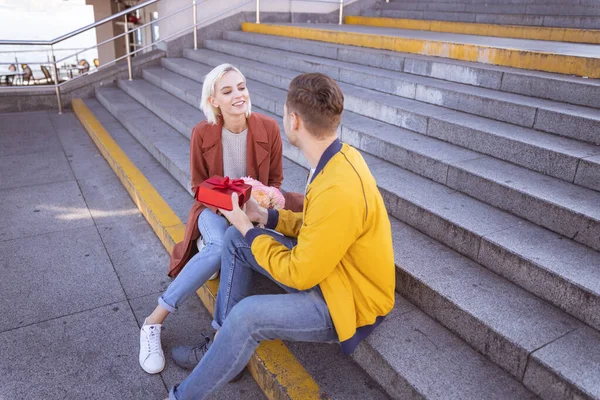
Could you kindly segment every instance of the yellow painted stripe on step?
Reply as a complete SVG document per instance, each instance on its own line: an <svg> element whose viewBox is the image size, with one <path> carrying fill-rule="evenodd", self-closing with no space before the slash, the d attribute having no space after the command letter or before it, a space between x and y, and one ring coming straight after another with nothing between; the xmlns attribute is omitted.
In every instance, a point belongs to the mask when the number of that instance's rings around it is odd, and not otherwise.
<svg viewBox="0 0 600 400"><path fill-rule="evenodd" d="M525 69L596 78L600 78L600 58L590 58L524 50L495 48L481 45L462 44L421 39L413 39L391 36L303 27L262 24L245 22L241 25L243 31L302 39L357 46L438 57Z"/></svg>
<svg viewBox="0 0 600 400"><path fill-rule="evenodd" d="M596 44L600 44L600 30L567 28L488 24L459 22L386 18L378 17L348 16L344 19L347 24L415 30L488 36L566 42Z"/></svg>
<svg viewBox="0 0 600 400"><path fill-rule="evenodd" d="M184 239L185 226L156 190L116 143L81 99L75 99L71 102L75 114L124 186L167 250L171 252L174 244ZM268 341L260 344L249 363L248 368L268 399L277 400L326 399L315 381L281 341ZM198 290L198 294L208 310L213 314L218 284L218 280L208 282Z"/></svg>

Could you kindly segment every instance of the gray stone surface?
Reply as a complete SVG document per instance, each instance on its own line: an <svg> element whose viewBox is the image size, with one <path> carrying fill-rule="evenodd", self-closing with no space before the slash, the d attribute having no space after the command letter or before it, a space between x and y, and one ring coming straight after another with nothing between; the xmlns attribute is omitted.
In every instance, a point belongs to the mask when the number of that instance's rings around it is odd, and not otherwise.
<svg viewBox="0 0 600 400"><path fill-rule="evenodd" d="M598 110L586 109L578 109L569 114L563 112L559 112L553 107L549 109L539 109L537 115L536 122L534 128L564 136L570 137L590 143L600 144L600 113Z"/></svg>
<svg viewBox="0 0 600 400"><path fill-rule="evenodd" d="M53 129L47 129L51 126L51 122L48 112L44 111L36 112L12 113L0 113L0 157L7 156L14 156L44 152L62 152L62 147Z"/></svg>
<svg viewBox="0 0 600 400"><path fill-rule="evenodd" d="M445 185L449 165L464 160L477 158L483 155L437 140L386 124L368 119L346 111L343 118L341 139L358 148L385 160L388 160L394 164Z"/></svg>
<svg viewBox="0 0 600 400"><path fill-rule="evenodd" d="M92 220L76 181L68 181L59 183L44 184L33 186L0 190L3 211L0 215L0 241L39 235L92 225Z"/></svg>
<svg viewBox="0 0 600 400"><path fill-rule="evenodd" d="M383 385L394 398L399 399L421 398L434 399L502 399L506 398L519 399L535 397L513 378L479 354L458 338L399 296L396 296L396 308L387 317L380 327L359 346L352 357Z"/></svg>
<svg viewBox="0 0 600 400"><path fill-rule="evenodd" d="M392 222L397 269L397 291L459 336L476 349L519 379L523 376L529 353L573 330L582 326L580 322L484 268L444 247L406 225Z"/></svg>
<svg viewBox="0 0 600 400"><path fill-rule="evenodd" d="M196 107L186 104L166 91L144 80L136 80L135 82L121 81L119 86L168 124L176 128L176 130L186 137L191 138L191 133L194 126L200 121L205 119L203 113ZM154 69L145 71L145 76L156 76L155 73L167 72L165 71L156 71ZM178 98L184 98L185 93L178 91ZM180 89L181 86L172 85Z"/></svg>
<svg viewBox="0 0 600 400"><path fill-rule="evenodd" d="M123 300L125 296L95 226L91 226L30 237L0 242L0 263L3 267L0 289L3 295L0 301L3 308L13 311L2 314L0 321L0 332L44 321L64 315L79 312Z"/></svg>
<svg viewBox="0 0 600 400"><path fill-rule="evenodd" d="M567 139L546 134L525 128L507 125L503 123L465 114L447 113L436 118L430 118L428 126L427 135L510 162L571 182L575 176L579 159L596 154L597 147Z"/></svg>
<svg viewBox="0 0 600 400"><path fill-rule="evenodd" d="M544 16L543 26L570 27L582 29L600 29L600 17L592 16L594 17L580 16Z"/></svg>
<svg viewBox="0 0 600 400"><path fill-rule="evenodd" d="M189 141L166 123L121 90L114 88L106 88L97 90L97 98L128 130L144 147L148 151L175 177L182 186L189 190L190 186L189 171Z"/></svg>
<svg viewBox="0 0 600 400"><path fill-rule="evenodd" d="M371 167L371 171L376 179L390 214L472 259L476 260L479 249L479 243L481 236L513 226L519 223L520 219L502 212L446 187L435 183L387 163L382 163Z"/></svg>
<svg viewBox="0 0 600 400"><path fill-rule="evenodd" d="M57 182L73 181L73 175L62 149L18 155L10 155L0 156L0 190L27 186L35 188L38 185L49 184Z"/></svg>
<svg viewBox="0 0 600 400"><path fill-rule="evenodd" d="M481 158L459 163L450 169L447 185L475 197L487 203L515 214L600 251L600 193L592 190L583 188L515 166L490 158ZM493 182L502 183L502 186L493 186ZM470 169L468 174L463 168Z"/></svg>
<svg viewBox="0 0 600 400"><path fill-rule="evenodd" d="M576 330L533 353L524 377L524 383L543 398L551 400L567 398L588 398L595 399L600 398L600 382L597 378L600 374L600 333L589 328L585 327Z"/></svg>
<svg viewBox="0 0 600 400"><path fill-rule="evenodd" d="M223 35L226 40L304 54L393 70L418 75L428 76L439 79L494 89L500 89L504 91L599 108L600 83L592 80L562 75L468 62L396 52L340 45L244 32L227 32Z"/></svg>
<svg viewBox="0 0 600 400"><path fill-rule="evenodd" d="M503 75L501 91L524 94L534 97L538 97L597 108L600 108L600 103L598 95L600 94L600 83L595 80L584 80L580 78L568 76L529 71L523 71L520 73L508 73Z"/></svg>
<svg viewBox="0 0 600 400"><path fill-rule="evenodd" d="M444 11L424 11L383 9L374 13L373 15L390 18L420 19L431 20L484 23L506 25L518 25L537 26L560 27L586 29L597 29L600 25L600 18L596 16L534 15L516 14L456 12Z"/></svg>
<svg viewBox="0 0 600 400"><path fill-rule="evenodd" d="M595 190L600 191L600 156L596 156L592 157L581 159L575 179L575 184L590 188Z"/></svg>
<svg viewBox="0 0 600 400"><path fill-rule="evenodd" d="M88 178L95 179L100 179L107 176L113 176L114 173L103 157L99 152L96 146L82 127L81 124L73 114L69 114L57 115L51 114L50 117L57 133L72 171L77 180L84 180ZM110 132L111 126L105 126Z"/></svg>
<svg viewBox="0 0 600 400"><path fill-rule="evenodd" d="M86 99L85 102L88 107L94 114L99 121L106 129L110 129L111 136L136 166L144 175L152 185L169 205L182 222L186 223L188 214L193 203L193 198L185 190L162 166L151 154L146 151L143 147L96 99Z"/></svg>
<svg viewBox="0 0 600 400"><path fill-rule="evenodd" d="M538 296L594 327L600 330L600 253L529 223L524 222L514 227L484 236L481 245L477 261L482 265Z"/></svg>
<svg viewBox="0 0 600 400"><path fill-rule="evenodd" d="M112 225L122 223L131 223L135 224L144 221L144 217L140 212L127 193L120 190L123 186L121 182L114 176L107 176L96 178L89 178L79 181L79 185L84 196L91 215L94 221L97 226Z"/></svg>
<svg viewBox="0 0 600 400"><path fill-rule="evenodd" d="M319 27L320 29L338 31L368 34L401 37L408 39L415 39L464 44L477 45L482 45L487 47L549 53L560 55L566 55L587 58L593 58L597 56L599 46L595 45L585 44L519 39L469 35L440 32L411 30L391 28L386 28L356 25L344 25L324 24ZM306 24L282 24L301 27L311 26ZM425 11L425 16L429 13Z"/></svg>
<svg viewBox="0 0 600 400"><path fill-rule="evenodd" d="M162 400L168 395L160 376L147 375L138 367L137 350L139 343L139 335L137 325L126 302L114 302L109 305L59 318L11 331L0 333L0 374L2 378L0 385L0 397L7 399L21 400L30 399L127 399L132 400L143 399Z"/></svg>
<svg viewBox="0 0 600 400"><path fill-rule="evenodd" d="M484 89L471 86L443 82L425 77L418 77L410 74L394 73L383 69L360 66L354 64L287 52L236 42L215 40L205 42L206 47L222 53L204 50L189 50L185 52L186 57L205 64L216 65L231 60L231 55L245 58L236 61L237 64L251 69L248 73L251 78L266 82L273 79L275 72L291 79L296 73L277 67L282 67L301 72L323 72L340 81L433 104L527 127L533 127L536 116L536 129L578 138L585 134L587 138L600 136L593 130L599 128L597 112L584 107L568 106L560 103ZM289 80L277 82L276 86L283 88L287 87ZM580 134L574 133L576 125L587 133ZM257 76L258 71L263 69L268 78ZM561 124L553 124L553 119L561 119ZM251 59L259 62L250 62L245 59Z"/></svg>

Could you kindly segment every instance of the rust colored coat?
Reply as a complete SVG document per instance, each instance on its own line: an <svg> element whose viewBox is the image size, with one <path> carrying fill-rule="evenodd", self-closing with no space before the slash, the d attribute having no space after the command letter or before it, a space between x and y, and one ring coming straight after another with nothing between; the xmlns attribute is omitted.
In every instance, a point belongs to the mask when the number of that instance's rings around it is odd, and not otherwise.
<svg viewBox="0 0 600 400"><path fill-rule="evenodd" d="M256 179L266 185L280 188L283 179L282 154L282 144L279 127L276 121L266 116L253 112L248 119L247 156L247 175ZM190 146L191 187L195 195L200 184L205 180L214 175L223 176L222 119L217 124L212 125L205 121L199 123L193 128ZM168 274L171 278L177 276L191 257L197 253L196 241L200 236L198 225L199 214L207 207L196 201L191 208L187 221L185 235L183 241L175 245L172 254ZM296 193L285 193L286 203L286 209L302 211L303 195Z"/></svg>

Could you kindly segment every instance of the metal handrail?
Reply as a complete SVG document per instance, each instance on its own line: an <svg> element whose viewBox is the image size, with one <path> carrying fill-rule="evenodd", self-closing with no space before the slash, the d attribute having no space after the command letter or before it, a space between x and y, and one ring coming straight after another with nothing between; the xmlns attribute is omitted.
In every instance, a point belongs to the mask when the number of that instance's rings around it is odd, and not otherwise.
<svg viewBox="0 0 600 400"><path fill-rule="evenodd" d="M158 43L168 40L192 29L193 35L194 49L198 49L198 36L197 29L199 25L197 18L197 5L207 0L192 0L192 4L184 7L174 12L151 21L129 31L127 17L130 13L156 3L161 0L148 0L144 2L98 21L51 40L0 40L0 45L7 45L50 46L52 70L54 84L45 86L44 88L55 87L58 102L59 114L62 114L62 100L60 88L67 83L101 70L122 60L127 58L128 78L132 81L132 71L131 56L154 46ZM88 71L67 82L59 83L57 63L69 59L93 48L97 48L113 41L125 36L126 46L126 54L104 64L92 71ZM109 39L63 58L57 61L54 52L68 49L55 49L54 45L82 33L114 20L124 16L124 32ZM193 8L193 24L176 32L165 38L162 38L132 52L129 45L129 33L133 32L190 9ZM218 18L236 9L241 8L255 1L249 0L203 21L205 23ZM339 24L343 24L343 16L344 0L339 0ZM260 23L260 0L256 0L256 23ZM338 0L296 0L300 1L308 1L326 3L336 3ZM25 89L31 86L18 86L13 88ZM46 63L29 62L29 64L44 64Z"/></svg>
<svg viewBox="0 0 600 400"><path fill-rule="evenodd" d="M135 6L127 9L83 27L58 37L52 40L27 40L23 41L19 40L0 40L0 45L53 45L82 33L111 21L120 17L125 16L132 12L157 2L161 0L148 0Z"/></svg>
<svg viewBox="0 0 600 400"><path fill-rule="evenodd" d="M174 12L162 17L156 19L139 26L135 26L132 30L124 32L102 42L95 45L79 51L61 59L57 61L58 63L72 57L94 48L99 47L129 34L130 33L141 29L156 23L160 21L187 10L194 7L194 4L191 4ZM160 1L156 0L154 1Z"/></svg>

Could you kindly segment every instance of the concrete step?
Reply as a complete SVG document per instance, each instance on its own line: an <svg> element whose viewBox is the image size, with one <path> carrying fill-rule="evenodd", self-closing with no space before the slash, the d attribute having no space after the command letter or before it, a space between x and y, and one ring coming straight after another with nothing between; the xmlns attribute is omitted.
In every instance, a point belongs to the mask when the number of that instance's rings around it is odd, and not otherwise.
<svg viewBox="0 0 600 400"><path fill-rule="evenodd" d="M338 346L326 345L319 345L319 351L315 352L312 344L300 343L290 343L288 347L319 384L322 390L332 398L350 399L354 395L367 399L388 399L386 392L354 362L341 354ZM102 88L97 91L98 98L103 105L109 104L107 111L114 119L104 116L103 120L111 126L117 121L124 125L136 140L143 138L142 144L146 153L141 155L139 147L129 155L133 160L138 160L142 157L153 157L158 152L152 147L162 147L164 140L170 139L172 153L188 154L186 176L189 183L189 140L172 130L161 139L157 141L153 135L146 136L148 126L164 127L162 118L147 110L142 116L148 125L140 126L142 104L118 88ZM163 159L156 159L164 168L161 174L153 174L146 177L171 207L178 210L178 214L185 213L182 220L186 220L192 201L190 194L183 189L189 184L182 184L179 177L169 176L173 171L180 172L172 166L178 163ZM284 180L284 189L291 191L301 191L303 187L302 178L306 180L306 171L288 160L284 161L284 173L288 179ZM322 369L323 365L336 365L337 369ZM181 203L189 203L188 209L182 209ZM516 382L511 383L518 390L523 390ZM174 190L173 186L177 182L181 190ZM94 112L101 112L96 105ZM507 384L511 384L510 379L505 379ZM160 90L153 93L158 96ZM123 113L118 110L128 110Z"/></svg>
<svg viewBox="0 0 600 400"><path fill-rule="evenodd" d="M510 25L537 26L570 28L583 29L600 29L600 16L575 16L553 15L537 15L486 13L458 12L422 10L403 10L381 9L379 10L369 10L362 14L367 15L390 18L417 19L465 22Z"/></svg>
<svg viewBox="0 0 600 400"><path fill-rule="evenodd" d="M455 2L457 3L439 2L396 2L385 3L381 5L382 9L391 10L399 10L414 11L418 10L425 11L461 12L479 14L508 14L531 15L538 15L545 16L549 15L560 16L600 16L600 6L563 3L564 4L534 4L518 3L506 4Z"/></svg>
<svg viewBox="0 0 600 400"><path fill-rule="evenodd" d="M163 120L159 119L149 110L141 104L135 101L121 90L115 87L102 87L96 89L96 98L131 134L191 195L189 167L189 140L184 137L176 130Z"/></svg>
<svg viewBox="0 0 600 400"><path fill-rule="evenodd" d="M494 3L499 4L513 4L515 5L524 4L528 5L533 4L541 5L560 4L571 4L576 5L580 4L595 5L600 5L600 1L596 0L495 0ZM465 4L488 4L490 0L459 0L461 1L453 0L417 0L421 3L426 4L460 3ZM404 0L390 0L389 4L393 3L404 2Z"/></svg>
<svg viewBox="0 0 600 400"><path fill-rule="evenodd" d="M206 40L205 47L218 53L202 49L194 51L190 49L184 52L186 57L201 62L206 59L230 60L231 55L242 58L238 64L248 59L256 62L248 64L258 69L269 70L275 65L277 73L284 73L288 70L302 72L319 71L325 73L339 81L435 105L517 125L589 142L600 139L600 112L596 109L514 94L469 85L443 81L438 79L391 71L385 69L358 65L346 62L305 55L241 43L219 40ZM600 147L589 145L588 149L593 152L600 152Z"/></svg>
<svg viewBox="0 0 600 400"><path fill-rule="evenodd" d="M406 52L416 54L511 67L528 70L542 71L593 78L600 78L600 58L597 58L599 46L595 45L506 38L425 31L361 26L357 25L311 24L260 24L245 22L242 26L242 31L313 40L332 43L353 45L363 47Z"/></svg>
<svg viewBox="0 0 600 400"><path fill-rule="evenodd" d="M394 215L453 248L581 319L600 328L598 313L600 309L600 254L541 228L504 213L469 197L450 191L442 186L409 173L381 160L371 159L379 164L385 164L397 170L396 175L407 178L406 187L423 185L423 189L396 188L386 177L387 171L380 176L376 174L381 190L388 194L388 209ZM362 130L366 126L373 126L374 121L347 112L343 117L342 139L367 153L377 148L373 153L379 156L381 149L393 149L418 140L412 132L405 136L401 130L392 134L379 136L367 131L361 140L357 140L352 129ZM172 87L178 79L174 73L158 69L148 69L145 74L147 79L160 83L165 90L177 93ZM426 148L447 156L468 159L472 155L448 145L423 138ZM143 82L130 83L124 81L133 96L141 98L161 98L152 94L159 89ZM307 163L294 148L284 142L284 152L287 157L302 165ZM192 108L200 102L191 98L187 104L180 100L173 98L167 101L180 109ZM407 162L420 156L417 150L408 150L409 156L404 157ZM161 106L157 100L151 105L159 112ZM379 132L384 131L386 127L378 126L375 130ZM257 97L251 88L253 103ZM196 76L203 76L198 69ZM539 254L549 255L540 259ZM249 81L249 87L256 87ZM421 164L426 169L426 161Z"/></svg>
<svg viewBox="0 0 600 400"><path fill-rule="evenodd" d="M523 381L524 385L544 398L563 399L597 399L600 395L600 383L597 378L600 373L600 333L571 319L532 295L513 285L493 273L455 253L409 227L394 224L394 238L397 269L397 289L399 293L466 341L479 351Z"/></svg>
<svg viewBox="0 0 600 400"><path fill-rule="evenodd" d="M391 51L371 49L298 39L281 37L244 32L224 32L224 39L233 42L245 43L272 49L282 50L310 56L375 67L404 73L433 78L511 93L522 94L530 97L546 99L596 108L600 108L600 81L547 73L474 63ZM600 144L600 140L596 140L595 144Z"/></svg>
<svg viewBox="0 0 600 400"><path fill-rule="evenodd" d="M491 158L461 162L460 167L469 164L476 177L461 177L467 184L454 181L453 171L449 171L446 184L500 208L516 214L596 249L600 249L600 239L596 240L596 232L600 232L600 210L597 206L600 202L600 193L541 175ZM427 112L425 105L402 104L403 110L409 110L411 114L399 121L396 105L406 101L393 96L375 94L371 91L341 84L345 97L345 105L348 110L366 115L419 132L426 132L427 121L419 118L421 112ZM255 96L260 95L254 102L281 116L285 95L284 91L252 81L249 83ZM188 60L170 59L164 61L164 65L177 65L181 73L193 78L198 75L201 66L190 64ZM287 87L287 83L281 81L272 67L264 74L271 84ZM504 187L498 191L490 190L489 183L494 182ZM238 62L242 67L242 71L249 76L251 71ZM265 105L261 102L261 98L267 98ZM222 63L217 59L212 66ZM547 215L553 215L554 219L548 219ZM375 99L380 95L388 98ZM484 179L485 183L479 180Z"/></svg>
<svg viewBox="0 0 600 400"><path fill-rule="evenodd" d="M287 343L291 350L310 372L317 371L313 375L324 391L333 398L353 398L380 399L385 397L378 389L378 385L368 381L375 379L394 398L404 398L417 395L433 398L479 399L482 394L488 398L504 398L508 396L518 399L533 398L532 394L503 371L495 366L405 300L397 295L397 307L378 330L378 334L371 337L360 346L352 358L373 377L365 377L355 364L340 355L337 346ZM284 166L284 186L287 190L302 191L307 170L286 160ZM122 92L121 96L112 93L111 101L116 108L134 109L134 99ZM155 96L161 92L141 84L141 92ZM130 88L145 82L140 81L122 82ZM174 200L168 193L162 193L169 203ZM125 113L118 117L127 119L133 113ZM159 125L161 118L153 117L152 122ZM107 90L100 89L98 94L105 95ZM325 364L337 368L322 368ZM314 351L315 346L319 346L319 352ZM402 328L397 331L398 323Z"/></svg>
<svg viewBox="0 0 600 400"><path fill-rule="evenodd" d="M488 282L487 292L484 286L479 293L488 295L488 304L496 295L495 290L505 293L502 297L523 306L517 307L506 307L504 303L500 309L494 311L502 314L496 319L492 318L484 319L481 314L484 309L483 305L479 310L465 303L465 309L454 310L455 313L462 314L471 325L459 328L448 326L475 348L510 372L520 380L523 375L529 352L527 345L532 348L539 348L541 343L554 340L561 335L581 327L582 324L538 299L472 262L471 262L449 250L446 251L461 260L458 269L464 268L464 263L475 267L479 273L488 275L479 276L480 284ZM165 102L176 104L178 109L184 109L185 104L176 102L174 98L169 99L161 95L158 87L153 88L147 83L136 81L132 82L122 81L121 86L137 92L136 96L144 95L156 99L162 98ZM387 180L392 176L396 177L401 170L383 161L368 157L366 157L378 181ZM423 243L418 243L411 239L411 234L416 234L419 239L436 243L409 227L408 233L402 231L398 225L394 225L394 238L396 247L404 243L414 249L423 247ZM501 341L505 346L501 349L486 350L490 343L474 343L466 332L470 332L474 329L499 332L491 338L482 340ZM566 375L561 371L543 367L540 374L548 379ZM404 267L403 262L398 262L399 281L406 281L406 277L399 278L401 273L413 275L415 271L403 271ZM577 385L560 379L560 384L571 390L580 390ZM365 365L373 370L372 354L374 350L368 349L372 357L365 361ZM285 142L284 151L287 156L296 157L289 150L289 143ZM384 367L391 368L389 364L375 365L377 371ZM407 289L406 295L418 296L416 292ZM445 259L439 263L445 266L450 259ZM447 294L441 294L436 287L436 295L441 296L447 296ZM444 247L438 244L438 248L431 250L437 252ZM414 268L419 272L426 264L421 263L420 268ZM396 248L396 253L401 254L403 250ZM396 341L397 335L393 335L391 341ZM434 318L445 319L431 313ZM404 347L403 342L394 348ZM379 357L384 349L381 344ZM489 288L493 291L494 295L490 296ZM579 355L579 349L575 349L575 354ZM391 171L387 167L392 167L397 170ZM133 89L139 83L138 90ZM496 324L488 327L487 323ZM371 343L371 347L375 347L375 343ZM394 318L389 322L394 324ZM399 367L394 369L399 373ZM538 380L537 376L531 382ZM419 287L420 292L425 289ZM395 328L388 331L395 332ZM417 330L412 334L419 334ZM496 281L489 282L490 278ZM403 287L399 283L398 288ZM506 323L507 317L510 323ZM430 332L418 329L422 332ZM154 102L155 107L158 102ZM481 338L476 336L476 340ZM419 261L423 262L424 258ZM456 261L452 265L456 265Z"/></svg>
<svg viewBox="0 0 600 400"><path fill-rule="evenodd" d="M527 39L577 43L600 44L599 31L590 29L561 28L553 27L531 26L507 25L446 21L374 17L370 16L360 16L348 15L344 20L346 24L357 25L375 26L404 29L443 32L487 36Z"/></svg>

